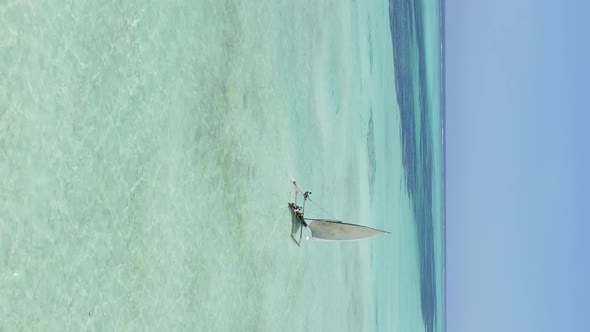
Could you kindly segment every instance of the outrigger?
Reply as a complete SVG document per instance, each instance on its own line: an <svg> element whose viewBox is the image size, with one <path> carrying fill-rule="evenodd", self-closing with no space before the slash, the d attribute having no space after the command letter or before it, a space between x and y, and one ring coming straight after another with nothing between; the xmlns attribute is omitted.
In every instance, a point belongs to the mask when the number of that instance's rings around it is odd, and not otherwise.
<svg viewBox="0 0 590 332"><path fill-rule="evenodd" d="M295 220L295 224L299 223L300 232L299 239L295 238L296 229L294 225L291 236L297 245L301 244L303 228L309 228L311 232L311 237L317 239L331 241L349 241L362 239L389 232L360 225L345 223L339 220L333 219L308 218L304 216L305 204L308 201L314 202L310 199L311 192L301 190L294 179L292 182L295 188L295 196L293 202L288 203L292 216ZM302 194L303 200L301 207L297 203L297 197Z"/></svg>

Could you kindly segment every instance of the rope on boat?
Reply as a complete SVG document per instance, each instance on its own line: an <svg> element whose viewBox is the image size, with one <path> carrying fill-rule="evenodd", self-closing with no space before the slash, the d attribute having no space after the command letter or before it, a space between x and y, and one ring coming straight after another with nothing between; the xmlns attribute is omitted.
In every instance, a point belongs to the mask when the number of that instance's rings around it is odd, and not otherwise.
<svg viewBox="0 0 590 332"><path fill-rule="evenodd" d="M303 199L302 208L304 212L305 206L305 202L308 200L312 203L318 208L325 213L331 218L333 219L337 219L337 218L333 216L333 215L313 201L312 201L308 195L306 199L304 195L304 201ZM300 194L304 194L303 190L298 186L297 182L293 179L292 182L294 184L295 192L295 196L296 198ZM296 203L296 199L295 200Z"/></svg>
<svg viewBox="0 0 590 332"><path fill-rule="evenodd" d="M331 214L316 203L313 201L308 197L307 200L308 200L312 203L318 208L325 213L331 218L334 219L338 219Z"/></svg>

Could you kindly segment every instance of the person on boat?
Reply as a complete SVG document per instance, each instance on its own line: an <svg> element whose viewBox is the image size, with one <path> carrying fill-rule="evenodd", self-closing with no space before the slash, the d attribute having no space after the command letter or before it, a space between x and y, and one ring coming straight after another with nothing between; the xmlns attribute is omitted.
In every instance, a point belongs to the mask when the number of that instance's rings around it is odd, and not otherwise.
<svg viewBox="0 0 590 332"><path fill-rule="evenodd" d="M293 211L295 215L295 217L307 227L307 223L305 223L303 215L303 208L300 206L293 204Z"/></svg>
<svg viewBox="0 0 590 332"><path fill-rule="evenodd" d="M303 194L304 199L307 199L311 193L310 191L303 192L303 190L297 185L296 181L293 181L293 183L295 187L296 192Z"/></svg>
<svg viewBox="0 0 590 332"><path fill-rule="evenodd" d="M299 210L296 210L295 213L296 218L306 227L307 227L307 222L306 224L303 214L303 212L300 208Z"/></svg>

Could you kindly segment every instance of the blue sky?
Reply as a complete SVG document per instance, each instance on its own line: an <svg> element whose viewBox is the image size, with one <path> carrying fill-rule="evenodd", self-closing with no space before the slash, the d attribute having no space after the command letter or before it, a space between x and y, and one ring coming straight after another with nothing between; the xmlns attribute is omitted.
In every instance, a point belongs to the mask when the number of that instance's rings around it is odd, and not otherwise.
<svg viewBox="0 0 590 332"><path fill-rule="evenodd" d="M446 55L447 221L447 327L449 332L520 331L574 331L589 330L590 296L590 242L589 236L590 180L588 173L590 166L590 21L590 1L513 1L446 0Z"/></svg>

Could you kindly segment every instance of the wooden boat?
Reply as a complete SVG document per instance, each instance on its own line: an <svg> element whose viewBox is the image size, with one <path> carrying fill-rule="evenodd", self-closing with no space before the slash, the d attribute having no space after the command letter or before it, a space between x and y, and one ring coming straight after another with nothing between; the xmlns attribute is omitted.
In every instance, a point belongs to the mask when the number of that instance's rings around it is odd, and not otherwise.
<svg viewBox="0 0 590 332"><path fill-rule="evenodd" d="M346 223L336 219L314 218L309 218L304 215L306 201L311 201L310 197L311 192L307 191L305 192L300 189L295 180L292 180L295 187L295 194L294 201L288 204L295 222L300 224L300 230L299 239L296 238L293 231L291 236L298 246L301 244L303 229L305 228L311 230L311 238L319 240L330 241L349 241L358 240L382 234L389 233L389 232L365 226L350 223ZM297 200L300 195L304 198L301 206L297 205Z"/></svg>

